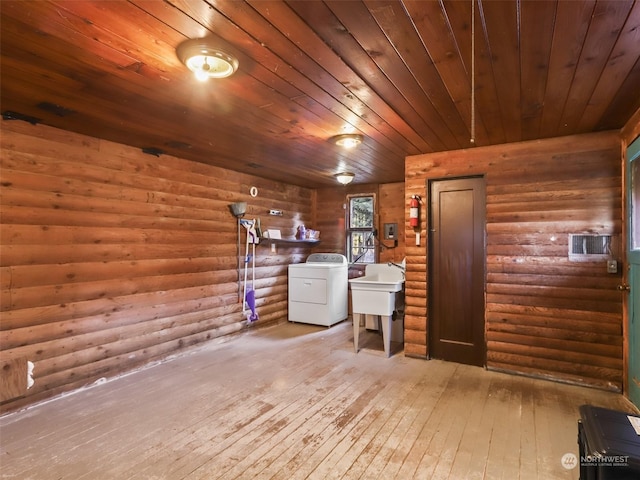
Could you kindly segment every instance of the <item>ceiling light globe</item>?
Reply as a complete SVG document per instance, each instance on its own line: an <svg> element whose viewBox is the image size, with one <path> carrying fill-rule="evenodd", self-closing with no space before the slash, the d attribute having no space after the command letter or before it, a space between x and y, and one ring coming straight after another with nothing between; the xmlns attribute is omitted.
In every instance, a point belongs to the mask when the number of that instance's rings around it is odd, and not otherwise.
<svg viewBox="0 0 640 480"><path fill-rule="evenodd" d="M211 78L225 78L230 76L235 73L239 65L238 59L212 46L207 45L206 39L195 39L185 41L177 47L176 52L178 57L196 76L200 80Z"/></svg>
<svg viewBox="0 0 640 480"><path fill-rule="evenodd" d="M198 81L205 82L209 79L209 76L206 71L202 70L195 70L194 73L195 76Z"/></svg>
<svg viewBox="0 0 640 480"><path fill-rule="evenodd" d="M345 139L339 144L347 148L352 148L359 144L359 143L357 140L353 139Z"/></svg>
<svg viewBox="0 0 640 480"><path fill-rule="evenodd" d="M334 137L335 144L344 148L351 148L355 147L360 144L363 140L363 136L359 134L345 134Z"/></svg>
<svg viewBox="0 0 640 480"><path fill-rule="evenodd" d="M346 185L352 182L355 176L356 175L350 172L342 172L335 175L337 181L343 185Z"/></svg>

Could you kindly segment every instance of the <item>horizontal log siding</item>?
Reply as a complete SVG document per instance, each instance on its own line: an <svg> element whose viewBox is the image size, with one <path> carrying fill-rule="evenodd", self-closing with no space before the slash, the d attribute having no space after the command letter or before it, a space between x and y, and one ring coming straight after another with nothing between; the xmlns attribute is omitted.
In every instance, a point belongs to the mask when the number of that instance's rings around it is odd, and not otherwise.
<svg viewBox="0 0 640 480"><path fill-rule="evenodd" d="M280 228L284 237L293 237L298 223L313 223L314 191L167 156L153 157L133 148L41 126L6 121L2 123L2 219L0 265L2 284L0 337L3 359L24 358L35 362L35 385L26 394L1 405L4 412L113 376L167 356L187 347L246 328L238 291L237 223L227 206L238 201L248 201L247 218L261 218L262 228ZM287 318L287 264L303 261L309 249L280 246L274 255L266 245L256 247L256 293L260 324L273 323ZM267 216L269 208L284 211L283 217ZM258 187L258 197L250 197L250 186ZM244 257L244 228L241 249Z"/></svg>
<svg viewBox="0 0 640 480"><path fill-rule="evenodd" d="M319 252L326 252L344 254L346 249L345 224L346 213L345 212L346 198L348 187L342 188L322 188L317 190L317 201L316 224L312 227L320 231L320 236L321 244L314 249Z"/></svg>
<svg viewBox="0 0 640 480"><path fill-rule="evenodd" d="M377 185L351 185L339 188L325 188L317 190L318 194L318 205L316 214L317 226L321 231L322 244L315 250L345 254L346 246L345 227L347 195L372 194L376 195L377 209L376 226L379 232L379 240L387 246L393 246L393 241L384 241L384 223L397 223L399 231L397 233L399 238L398 245L394 248L379 247L379 261L383 263L389 261L400 262L404 257L404 230L402 226L404 221L404 183L390 183Z"/></svg>
<svg viewBox="0 0 640 480"><path fill-rule="evenodd" d="M618 390L623 383L622 295L615 289L622 276L607 274L605 262L570 262L567 255L568 233L593 233L614 235L620 242L622 223L620 140L616 131L407 157L405 202L415 193L427 198L427 183L429 179L483 175L487 184L486 227L486 323L487 367ZM408 270L406 288L407 316L405 322L405 354L421 357L428 357L427 250L427 205L425 201L421 223L422 246L411 246L415 235L406 222Z"/></svg>
<svg viewBox="0 0 640 480"><path fill-rule="evenodd" d="M404 236L405 232L403 227L404 221L404 183L379 184L378 204L379 203L379 237L380 242L390 248L381 247L379 254L379 262L385 263L390 261L400 263L404 259L405 241ZM398 227L396 234L398 239L396 246L394 248L394 240L384 240L384 223L396 223Z"/></svg>

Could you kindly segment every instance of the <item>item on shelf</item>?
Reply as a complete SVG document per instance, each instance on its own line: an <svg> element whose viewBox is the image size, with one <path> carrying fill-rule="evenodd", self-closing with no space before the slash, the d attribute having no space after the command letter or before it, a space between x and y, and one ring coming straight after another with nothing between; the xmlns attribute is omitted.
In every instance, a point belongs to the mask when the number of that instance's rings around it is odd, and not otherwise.
<svg viewBox="0 0 640 480"><path fill-rule="evenodd" d="M279 229L267 229L266 233L265 234L265 238L276 239L281 239L281 233Z"/></svg>
<svg viewBox="0 0 640 480"><path fill-rule="evenodd" d="M305 239L310 240L317 241L318 239L319 241L320 231L315 230L311 229L307 229L305 232Z"/></svg>

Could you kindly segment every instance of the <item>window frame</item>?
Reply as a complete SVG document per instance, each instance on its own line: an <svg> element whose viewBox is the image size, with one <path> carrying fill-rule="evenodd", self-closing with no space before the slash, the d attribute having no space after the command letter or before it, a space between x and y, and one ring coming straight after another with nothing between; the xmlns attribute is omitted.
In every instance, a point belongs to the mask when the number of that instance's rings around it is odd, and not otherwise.
<svg viewBox="0 0 640 480"><path fill-rule="evenodd" d="M375 239L377 212L377 199L375 193L361 193L357 194L351 194L347 195L345 226L345 247L348 264L365 265L378 262L378 249L376 248ZM371 198L373 203L371 218L371 227L351 227L352 200L365 197ZM368 244L363 247L352 247L354 234L363 234L363 237ZM367 251L373 252L373 257L371 260L367 260ZM361 249L359 253L355 254L354 249Z"/></svg>

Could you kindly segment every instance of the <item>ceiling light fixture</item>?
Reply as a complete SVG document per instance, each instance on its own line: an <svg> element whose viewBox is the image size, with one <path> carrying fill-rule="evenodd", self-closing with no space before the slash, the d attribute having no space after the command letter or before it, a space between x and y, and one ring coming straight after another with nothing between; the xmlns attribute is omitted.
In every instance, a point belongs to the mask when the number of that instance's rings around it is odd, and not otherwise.
<svg viewBox="0 0 640 480"><path fill-rule="evenodd" d="M231 55L222 51L215 47L210 45L208 38L201 38L187 40L179 45L176 50L177 56L195 75L198 80L202 81L212 78L225 78L230 76L237 70L239 63L237 59Z"/></svg>
<svg viewBox="0 0 640 480"><path fill-rule="evenodd" d="M333 142L337 145L346 148L352 148L358 145L363 141L364 137L359 134L344 134L333 137Z"/></svg>
<svg viewBox="0 0 640 480"><path fill-rule="evenodd" d="M355 176L355 174L350 172L342 172L335 175L337 181L343 185L346 185L352 182Z"/></svg>

